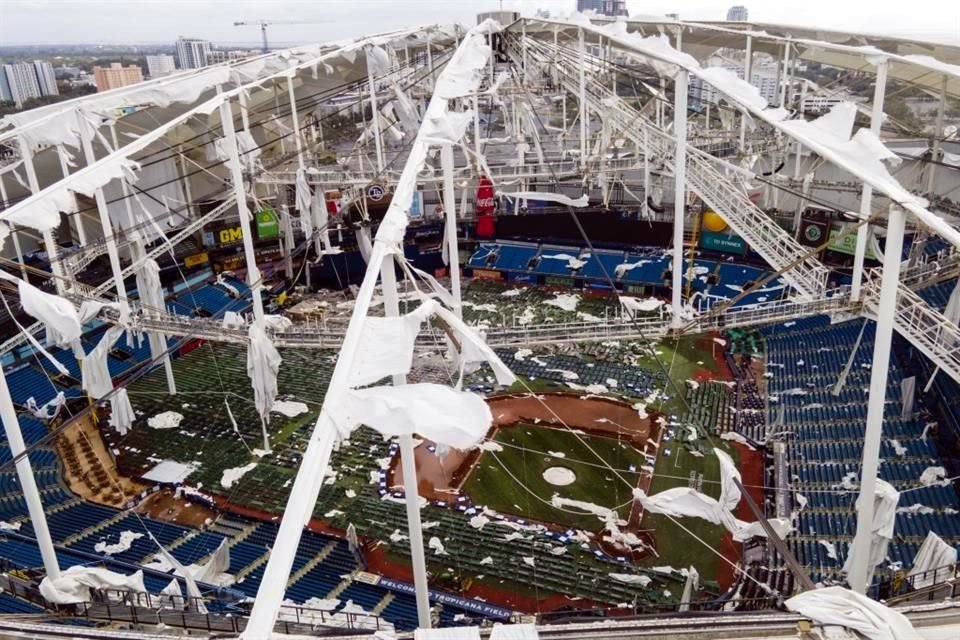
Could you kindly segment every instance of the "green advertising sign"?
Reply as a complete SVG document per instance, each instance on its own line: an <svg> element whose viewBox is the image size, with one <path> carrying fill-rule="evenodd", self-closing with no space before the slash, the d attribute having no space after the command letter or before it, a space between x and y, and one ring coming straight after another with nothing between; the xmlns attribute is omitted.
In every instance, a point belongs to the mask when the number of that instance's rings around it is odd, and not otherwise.
<svg viewBox="0 0 960 640"><path fill-rule="evenodd" d="M719 233L707 231L703 231L700 240L700 244L703 249L727 253L731 253L741 255L745 255L747 251L747 247L745 242L740 236L730 233L723 232Z"/></svg>
<svg viewBox="0 0 960 640"><path fill-rule="evenodd" d="M827 247L828 250L847 255L855 255L856 251L857 233L852 231L843 238L837 239L843 229L831 229L830 234L830 241ZM865 258L872 260L876 260L876 255L872 250L868 243L864 254Z"/></svg>
<svg viewBox="0 0 960 640"><path fill-rule="evenodd" d="M256 213L257 233L258 238L262 240L267 239L273 239L279 237L279 225L276 212L271 208L266 208Z"/></svg>

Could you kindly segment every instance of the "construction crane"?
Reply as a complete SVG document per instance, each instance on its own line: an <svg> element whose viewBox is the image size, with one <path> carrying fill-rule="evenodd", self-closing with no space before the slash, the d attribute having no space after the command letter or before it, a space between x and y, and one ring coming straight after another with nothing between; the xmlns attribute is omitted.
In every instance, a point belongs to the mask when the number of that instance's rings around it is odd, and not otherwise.
<svg viewBox="0 0 960 640"><path fill-rule="evenodd" d="M233 26L259 26L261 31L262 39L262 52L266 54L269 50L267 32L268 25L295 24L316 24L321 22L321 20L268 20L260 19L256 21L235 21Z"/></svg>

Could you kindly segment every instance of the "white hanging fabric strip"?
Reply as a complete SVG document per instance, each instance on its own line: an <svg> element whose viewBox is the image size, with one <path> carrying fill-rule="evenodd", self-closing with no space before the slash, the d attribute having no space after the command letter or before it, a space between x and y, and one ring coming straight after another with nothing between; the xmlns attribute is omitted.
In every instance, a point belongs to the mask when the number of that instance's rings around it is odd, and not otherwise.
<svg viewBox="0 0 960 640"><path fill-rule="evenodd" d="M136 417L128 395L127 389L122 387L117 389L111 399L111 412L109 423L121 436L127 435Z"/></svg>
<svg viewBox="0 0 960 640"><path fill-rule="evenodd" d="M277 382L278 373L282 358L262 326L255 322L250 325L248 332L249 342L247 360L247 374L251 381L254 392L256 408L263 421L269 424L271 408L278 391Z"/></svg>
<svg viewBox="0 0 960 640"><path fill-rule="evenodd" d="M870 584L876 566L883 562L886 557L889 544L893 537L895 525L896 509L899 501L900 493L889 483L877 477L874 495L874 517L870 532L871 538L869 569L867 583ZM843 571L849 573L854 555L855 546L851 545L849 553L844 564ZM858 510L862 495L857 501Z"/></svg>
<svg viewBox="0 0 960 640"><path fill-rule="evenodd" d="M104 334L94 349L85 356L81 364L82 376L82 385L89 395L98 401L113 390L113 382L110 374L107 360L110 350L125 330L120 326L111 326Z"/></svg>

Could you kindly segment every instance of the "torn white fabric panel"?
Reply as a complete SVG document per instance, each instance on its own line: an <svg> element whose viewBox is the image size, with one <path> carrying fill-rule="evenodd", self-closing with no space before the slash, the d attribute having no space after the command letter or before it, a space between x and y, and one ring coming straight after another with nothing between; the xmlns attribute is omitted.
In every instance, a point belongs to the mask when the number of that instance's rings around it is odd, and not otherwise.
<svg viewBox="0 0 960 640"><path fill-rule="evenodd" d="M958 280L951 293L944 311L944 315L948 321L955 324L960 323L960 280Z"/></svg>
<svg viewBox="0 0 960 640"><path fill-rule="evenodd" d="M914 558L913 566L908 575L913 578L912 582L915 589L919 589L946 581L952 577L954 572L954 567L958 560L958 551L932 531L930 531Z"/></svg>
<svg viewBox="0 0 960 640"><path fill-rule="evenodd" d="M922 640L920 635L905 616L881 603L842 587L827 587L804 592L785 601L787 609L801 614L820 624L827 625L835 625L856 631L871 640Z"/></svg>
<svg viewBox="0 0 960 640"><path fill-rule="evenodd" d="M587 194L583 194L578 199L573 199L565 195L559 193L543 192L528 192L524 191L516 192L505 192L499 191L497 195L513 199L530 200L552 202L577 208L587 207L589 204L589 198Z"/></svg>
<svg viewBox="0 0 960 640"><path fill-rule="evenodd" d="M738 529L733 532L733 539L738 542L744 542L755 537L768 537L766 532L763 528L759 521L746 523L737 519ZM767 521L778 537L782 540L796 529L789 518L768 518Z"/></svg>
<svg viewBox="0 0 960 640"><path fill-rule="evenodd" d="M160 278L160 268L156 260L147 257L137 271L136 280L141 305L151 312L156 313L164 312L165 302L162 284Z"/></svg>
<svg viewBox="0 0 960 640"><path fill-rule="evenodd" d="M198 566L193 574L193 578L198 582L216 584L218 576L228 572L230 565L230 549L228 543L228 539L225 537L206 563Z"/></svg>
<svg viewBox="0 0 960 640"><path fill-rule="evenodd" d="M439 444L444 444L460 449L471 449L485 436L492 423L492 416L489 407L482 397L472 393L456 391L444 385L422 383L396 386L386 386L347 391L342 400L331 411L333 420L342 435L346 436L359 425L366 425L387 436L410 435L416 434Z"/></svg>
<svg viewBox="0 0 960 640"><path fill-rule="evenodd" d="M454 145L464 138L467 128L473 123L473 112L469 110L462 112L446 112L437 116L429 116L425 119L420 131L422 141L431 145Z"/></svg>
<svg viewBox="0 0 960 640"><path fill-rule="evenodd" d="M172 608L177 609L182 607L185 602L180 584L175 577L167 586L162 589L160 593L161 599L161 608Z"/></svg>
<svg viewBox="0 0 960 640"><path fill-rule="evenodd" d="M65 392L59 391L55 397L42 406L38 406L34 396L29 397L26 402L26 408L29 413L36 418L41 420L48 421L57 417L66 403Z"/></svg>
<svg viewBox="0 0 960 640"><path fill-rule="evenodd" d="M638 584L642 587L647 587L652 582L652 578L646 575L631 574L609 573L609 577L619 582L630 584Z"/></svg>
<svg viewBox="0 0 960 640"><path fill-rule="evenodd" d="M254 322L249 326L248 335L249 341L247 359L247 373L253 387L256 407L259 414L264 421L269 422L271 409L278 391L277 378L282 358L263 328L260 323Z"/></svg>
<svg viewBox="0 0 960 640"><path fill-rule="evenodd" d="M65 346L80 338L82 330L76 308L66 299L56 295L47 293L22 280L8 276L4 278L17 282L21 305L25 312L44 324L51 342L59 346Z"/></svg>
<svg viewBox="0 0 960 640"><path fill-rule="evenodd" d="M187 597L194 599L198 613L206 614L207 610L203 601L203 595L192 573L183 565L168 551L161 545L151 533L150 536L159 549L159 555L169 567L174 567L174 574L183 577L185 580Z"/></svg>
<svg viewBox="0 0 960 640"><path fill-rule="evenodd" d="M324 250L329 250L331 246L329 224L329 213L327 208L327 204L323 190L318 188L312 200L312 209L311 214L313 218L313 226L320 234L321 245ZM307 238L311 238L313 233L312 230L307 235L307 229L303 229ZM311 216L301 216L301 223L304 218L308 218Z"/></svg>
<svg viewBox="0 0 960 640"><path fill-rule="evenodd" d="M390 69L390 58L386 50L378 46L371 46L366 49L366 62L368 75L378 76L387 73Z"/></svg>
<svg viewBox="0 0 960 640"><path fill-rule="evenodd" d="M457 315L440 305L436 305L434 313L455 330L461 341L461 356L466 355L465 363L475 363L484 361L490 365L499 384L504 385L510 385L517 381L515 374L509 369L489 346L484 339L477 334L475 329L467 325ZM468 342L469 346L464 354L465 346Z"/></svg>
<svg viewBox="0 0 960 640"><path fill-rule="evenodd" d="M559 509L570 508L595 515L603 521L618 520L619 518L616 512L612 509L588 502L565 498L554 493L550 501L552 506Z"/></svg>
<svg viewBox="0 0 960 640"><path fill-rule="evenodd" d="M112 427L122 436L126 435L132 426L136 416L129 398L127 388L119 387L111 398L111 413L108 424Z"/></svg>
<svg viewBox="0 0 960 640"><path fill-rule="evenodd" d="M480 628L475 627L448 627L437 629L417 629L414 633L414 640L480 640Z"/></svg>
<svg viewBox="0 0 960 640"><path fill-rule="evenodd" d="M233 284L226 280L222 272L217 274L215 281L215 284L222 287L227 290L230 295L235 298L241 298L242 296L239 290Z"/></svg>
<svg viewBox="0 0 960 640"><path fill-rule="evenodd" d="M41 593L47 601L53 604L77 604L92 601L90 589L105 589L135 593L145 593L146 589L144 585L142 571L138 571L131 575L126 575L99 568L75 565L62 572L60 578L54 580L46 576L42 581L39 588Z"/></svg>
<svg viewBox="0 0 960 640"><path fill-rule="evenodd" d="M490 632L489 640L539 640L539 635L535 624L498 624L494 625Z"/></svg>
<svg viewBox="0 0 960 640"><path fill-rule="evenodd" d="M374 383L388 376L408 374L412 366L415 341L424 320L431 311L431 304L425 303L409 314L397 317L366 317L361 319L362 325L360 342L350 371L349 384L352 388Z"/></svg>
<svg viewBox="0 0 960 640"><path fill-rule="evenodd" d="M447 134L457 134L450 131L451 122L446 119L449 99L468 95L476 90L482 78L484 69L491 53L485 34L494 30L499 30L499 26L489 20L469 31L458 49L442 71L437 81L436 89L426 110L424 121L411 148L404 170L398 180L390 206L377 232L377 241L393 247L400 247L409 219L409 208L412 202L418 175L425 165L430 137L440 135L437 127L445 129ZM463 125L464 130L468 123L463 116L455 116L457 125Z"/></svg>
<svg viewBox="0 0 960 640"><path fill-rule="evenodd" d="M305 168L297 168L295 187L295 204L301 218L309 217L311 210L313 195L307 180ZM307 234L307 238L311 236L312 232Z"/></svg>
<svg viewBox="0 0 960 640"><path fill-rule="evenodd" d="M734 510L739 504L741 497L741 492L736 482L741 480L741 475L732 459L728 454L717 448L714 448L714 452L720 462L721 482L721 494L719 502L721 506L730 511Z"/></svg>
<svg viewBox="0 0 960 640"><path fill-rule="evenodd" d="M415 106L408 96L398 84L394 83L391 86L396 96L395 107L396 114L405 133L409 135L415 135L419 128L420 123L418 114Z"/></svg>
<svg viewBox="0 0 960 640"><path fill-rule="evenodd" d="M714 524L724 524L723 510L717 500L692 488L686 487L677 487L659 492L652 496L648 496L642 489L634 489L634 496L649 513L661 514L676 517L697 517L708 521Z"/></svg>
<svg viewBox="0 0 960 640"><path fill-rule="evenodd" d="M356 238L359 250L364 261L368 263L372 254L373 250L370 234L369 227L365 226L361 226L356 232Z"/></svg>
<svg viewBox="0 0 960 640"><path fill-rule="evenodd" d="M897 506L900 494L890 483L878 478L876 482L874 494L874 516L870 531L871 535L871 541L867 585L871 582L875 567L885 560L889 544L893 537ZM855 553L855 546L851 545L843 570L849 574ZM857 508L859 509L862 496L857 499Z"/></svg>
<svg viewBox="0 0 960 640"><path fill-rule="evenodd" d="M113 389L113 382L109 370L107 360L110 350L125 330L120 326L111 326L103 335L95 348L85 356L81 363L82 387L94 398L98 400L110 393Z"/></svg>

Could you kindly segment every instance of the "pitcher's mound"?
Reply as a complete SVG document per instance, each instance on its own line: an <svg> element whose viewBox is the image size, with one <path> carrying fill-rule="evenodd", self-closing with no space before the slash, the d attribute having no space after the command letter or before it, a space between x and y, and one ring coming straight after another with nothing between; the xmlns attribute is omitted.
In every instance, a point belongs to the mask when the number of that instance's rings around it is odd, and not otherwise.
<svg viewBox="0 0 960 640"><path fill-rule="evenodd" d="M555 466L545 469L542 475L543 479L548 483L555 486L567 486L573 484L577 478L574 471L566 467Z"/></svg>

